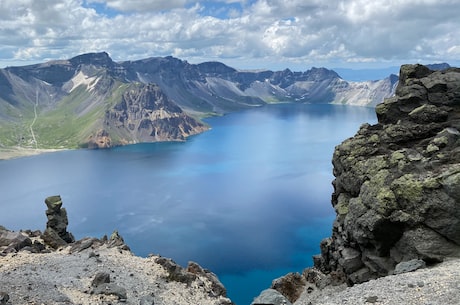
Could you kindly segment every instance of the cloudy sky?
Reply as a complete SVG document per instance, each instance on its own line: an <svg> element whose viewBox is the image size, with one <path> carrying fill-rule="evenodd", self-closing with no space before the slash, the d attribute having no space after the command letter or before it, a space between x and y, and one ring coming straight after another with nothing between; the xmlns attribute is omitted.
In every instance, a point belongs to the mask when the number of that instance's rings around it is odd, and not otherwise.
<svg viewBox="0 0 460 305"><path fill-rule="evenodd" d="M307 69L313 66L361 68L384 67L417 62L424 63L447 62L454 66L460 64L460 1L456 0L220 0L195 1L181 0L0 0L0 67L33 63L54 59L66 59L82 53L107 51L115 61L132 60L155 56L174 56L194 63L217 60L239 69L269 68L273 70L288 68L298 71Z"/></svg>

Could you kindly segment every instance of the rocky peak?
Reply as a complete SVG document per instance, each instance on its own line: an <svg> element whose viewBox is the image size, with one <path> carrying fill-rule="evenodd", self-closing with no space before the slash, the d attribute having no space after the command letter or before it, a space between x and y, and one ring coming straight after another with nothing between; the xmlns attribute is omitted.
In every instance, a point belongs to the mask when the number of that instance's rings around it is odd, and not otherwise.
<svg viewBox="0 0 460 305"><path fill-rule="evenodd" d="M440 261L449 256L460 256L460 69L452 68L440 71L433 71L423 65L403 65L400 71L400 80L394 97L387 99L376 107L378 121L376 125L364 124L355 136L336 147L333 158L335 180L332 202L337 215L334 223L332 237L321 241L321 256L315 257L315 266L325 273L334 274L352 284L391 274L398 263L415 259L423 260L428 264Z"/></svg>
<svg viewBox="0 0 460 305"><path fill-rule="evenodd" d="M236 70L222 63L218 62L207 62L196 65L198 69L201 73L210 74L216 74L218 75L223 74L228 75L236 72Z"/></svg>
<svg viewBox="0 0 460 305"><path fill-rule="evenodd" d="M335 71L324 68L319 68L313 67L313 68L306 72L307 78L307 80L314 81L321 81L329 79L341 78L340 77Z"/></svg>
<svg viewBox="0 0 460 305"><path fill-rule="evenodd" d="M108 68L112 68L115 64L110 57L108 53L104 52L99 52L101 53L88 53L76 56L69 60L70 62L73 66L86 65L91 65L103 67Z"/></svg>
<svg viewBox="0 0 460 305"><path fill-rule="evenodd" d="M146 110L156 110L160 109L165 111L174 112L181 112L181 109L175 104L169 101L168 99L161 90L160 87L154 84L149 84L147 85L142 85L138 88L137 86L130 90L128 90L123 94L121 103L125 105L124 107L126 108L130 105L138 104L142 108Z"/></svg>

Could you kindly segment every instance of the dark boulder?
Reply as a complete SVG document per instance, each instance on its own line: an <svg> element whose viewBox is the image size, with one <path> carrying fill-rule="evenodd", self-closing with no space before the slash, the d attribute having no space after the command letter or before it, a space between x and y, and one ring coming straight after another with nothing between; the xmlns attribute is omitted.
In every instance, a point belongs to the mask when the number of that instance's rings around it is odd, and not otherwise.
<svg viewBox="0 0 460 305"><path fill-rule="evenodd" d="M87 249L95 247L96 248L104 243L100 240L96 238L88 237L86 237L74 242L71 246L70 252L72 253L81 252Z"/></svg>
<svg viewBox="0 0 460 305"><path fill-rule="evenodd" d="M91 283L92 288L91 293L96 294L113 295L117 297L121 300L127 300L127 293L126 289L110 281L110 274L103 272L98 272L94 277Z"/></svg>
<svg viewBox="0 0 460 305"><path fill-rule="evenodd" d="M289 273L284 276L277 279L273 280L271 288L278 291L284 296L292 303L293 303L299 298L305 287L307 283L306 279L301 274L297 273Z"/></svg>
<svg viewBox="0 0 460 305"><path fill-rule="evenodd" d="M8 293L4 292L0 292L0 305L4 305L8 303L9 299L9 297Z"/></svg>
<svg viewBox="0 0 460 305"><path fill-rule="evenodd" d="M31 239L20 232L15 232L7 230L2 227L0 230L0 252L7 253L12 252L16 252L26 247L32 246L32 242Z"/></svg>
<svg viewBox="0 0 460 305"><path fill-rule="evenodd" d="M168 273L167 280L170 281L180 282L189 285L197 279L197 275L193 273L189 272L182 267L171 259L169 258L159 257L155 259L155 263L161 265Z"/></svg>
<svg viewBox="0 0 460 305"><path fill-rule="evenodd" d="M96 286L92 291L93 294L114 295L115 296L120 300L126 300L127 298L127 293L126 289L116 284L112 283L107 283Z"/></svg>
<svg viewBox="0 0 460 305"><path fill-rule="evenodd" d="M93 287L96 287L103 284L110 283L110 274L109 274L105 272L98 272L94 277L91 283L92 288Z"/></svg>

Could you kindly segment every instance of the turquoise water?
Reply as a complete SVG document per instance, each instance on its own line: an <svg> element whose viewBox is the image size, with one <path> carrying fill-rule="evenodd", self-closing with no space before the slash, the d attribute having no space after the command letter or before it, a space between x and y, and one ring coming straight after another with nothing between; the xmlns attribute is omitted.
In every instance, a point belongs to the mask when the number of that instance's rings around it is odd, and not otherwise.
<svg viewBox="0 0 460 305"><path fill-rule="evenodd" d="M69 215L69 230L78 238L89 236L100 237L117 229L136 254L143 256L153 253L172 258L184 267L190 259L216 273L228 289L229 296L239 305L249 304L260 291L269 287L273 279L291 271L299 271L312 264L311 256L319 252L319 240L330 235L334 214L330 202L333 178L331 160L334 147L346 138L352 136L363 122L375 123L374 109L326 105L277 104L207 119L213 129L181 143L157 143L133 145L106 150L88 150L68 151L0 162L0 224L11 229L44 229L46 222L44 197L60 193Z"/></svg>

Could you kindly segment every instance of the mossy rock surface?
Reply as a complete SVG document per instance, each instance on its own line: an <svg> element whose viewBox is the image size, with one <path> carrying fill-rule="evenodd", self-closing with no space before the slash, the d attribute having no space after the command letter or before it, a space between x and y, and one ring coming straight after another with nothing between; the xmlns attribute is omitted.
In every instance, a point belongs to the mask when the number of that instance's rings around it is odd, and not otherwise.
<svg viewBox="0 0 460 305"><path fill-rule="evenodd" d="M344 276L348 282L355 283L391 273L395 265L403 260L415 258L422 258L428 261L435 261L447 256L460 256L460 108L458 104L460 97L460 68L441 71L432 71L422 65L406 65L401 68L400 81L395 95L376 107L378 121L376 125L363 124L355 136L336 146L333 158L335 180L334 181L333 205L337 214L332 237L322 244L322 257L316 260L318 269L328 272L333 271ZM351 249L358 252L363 267L357 271L350 265L340 249Z"/></svg>

